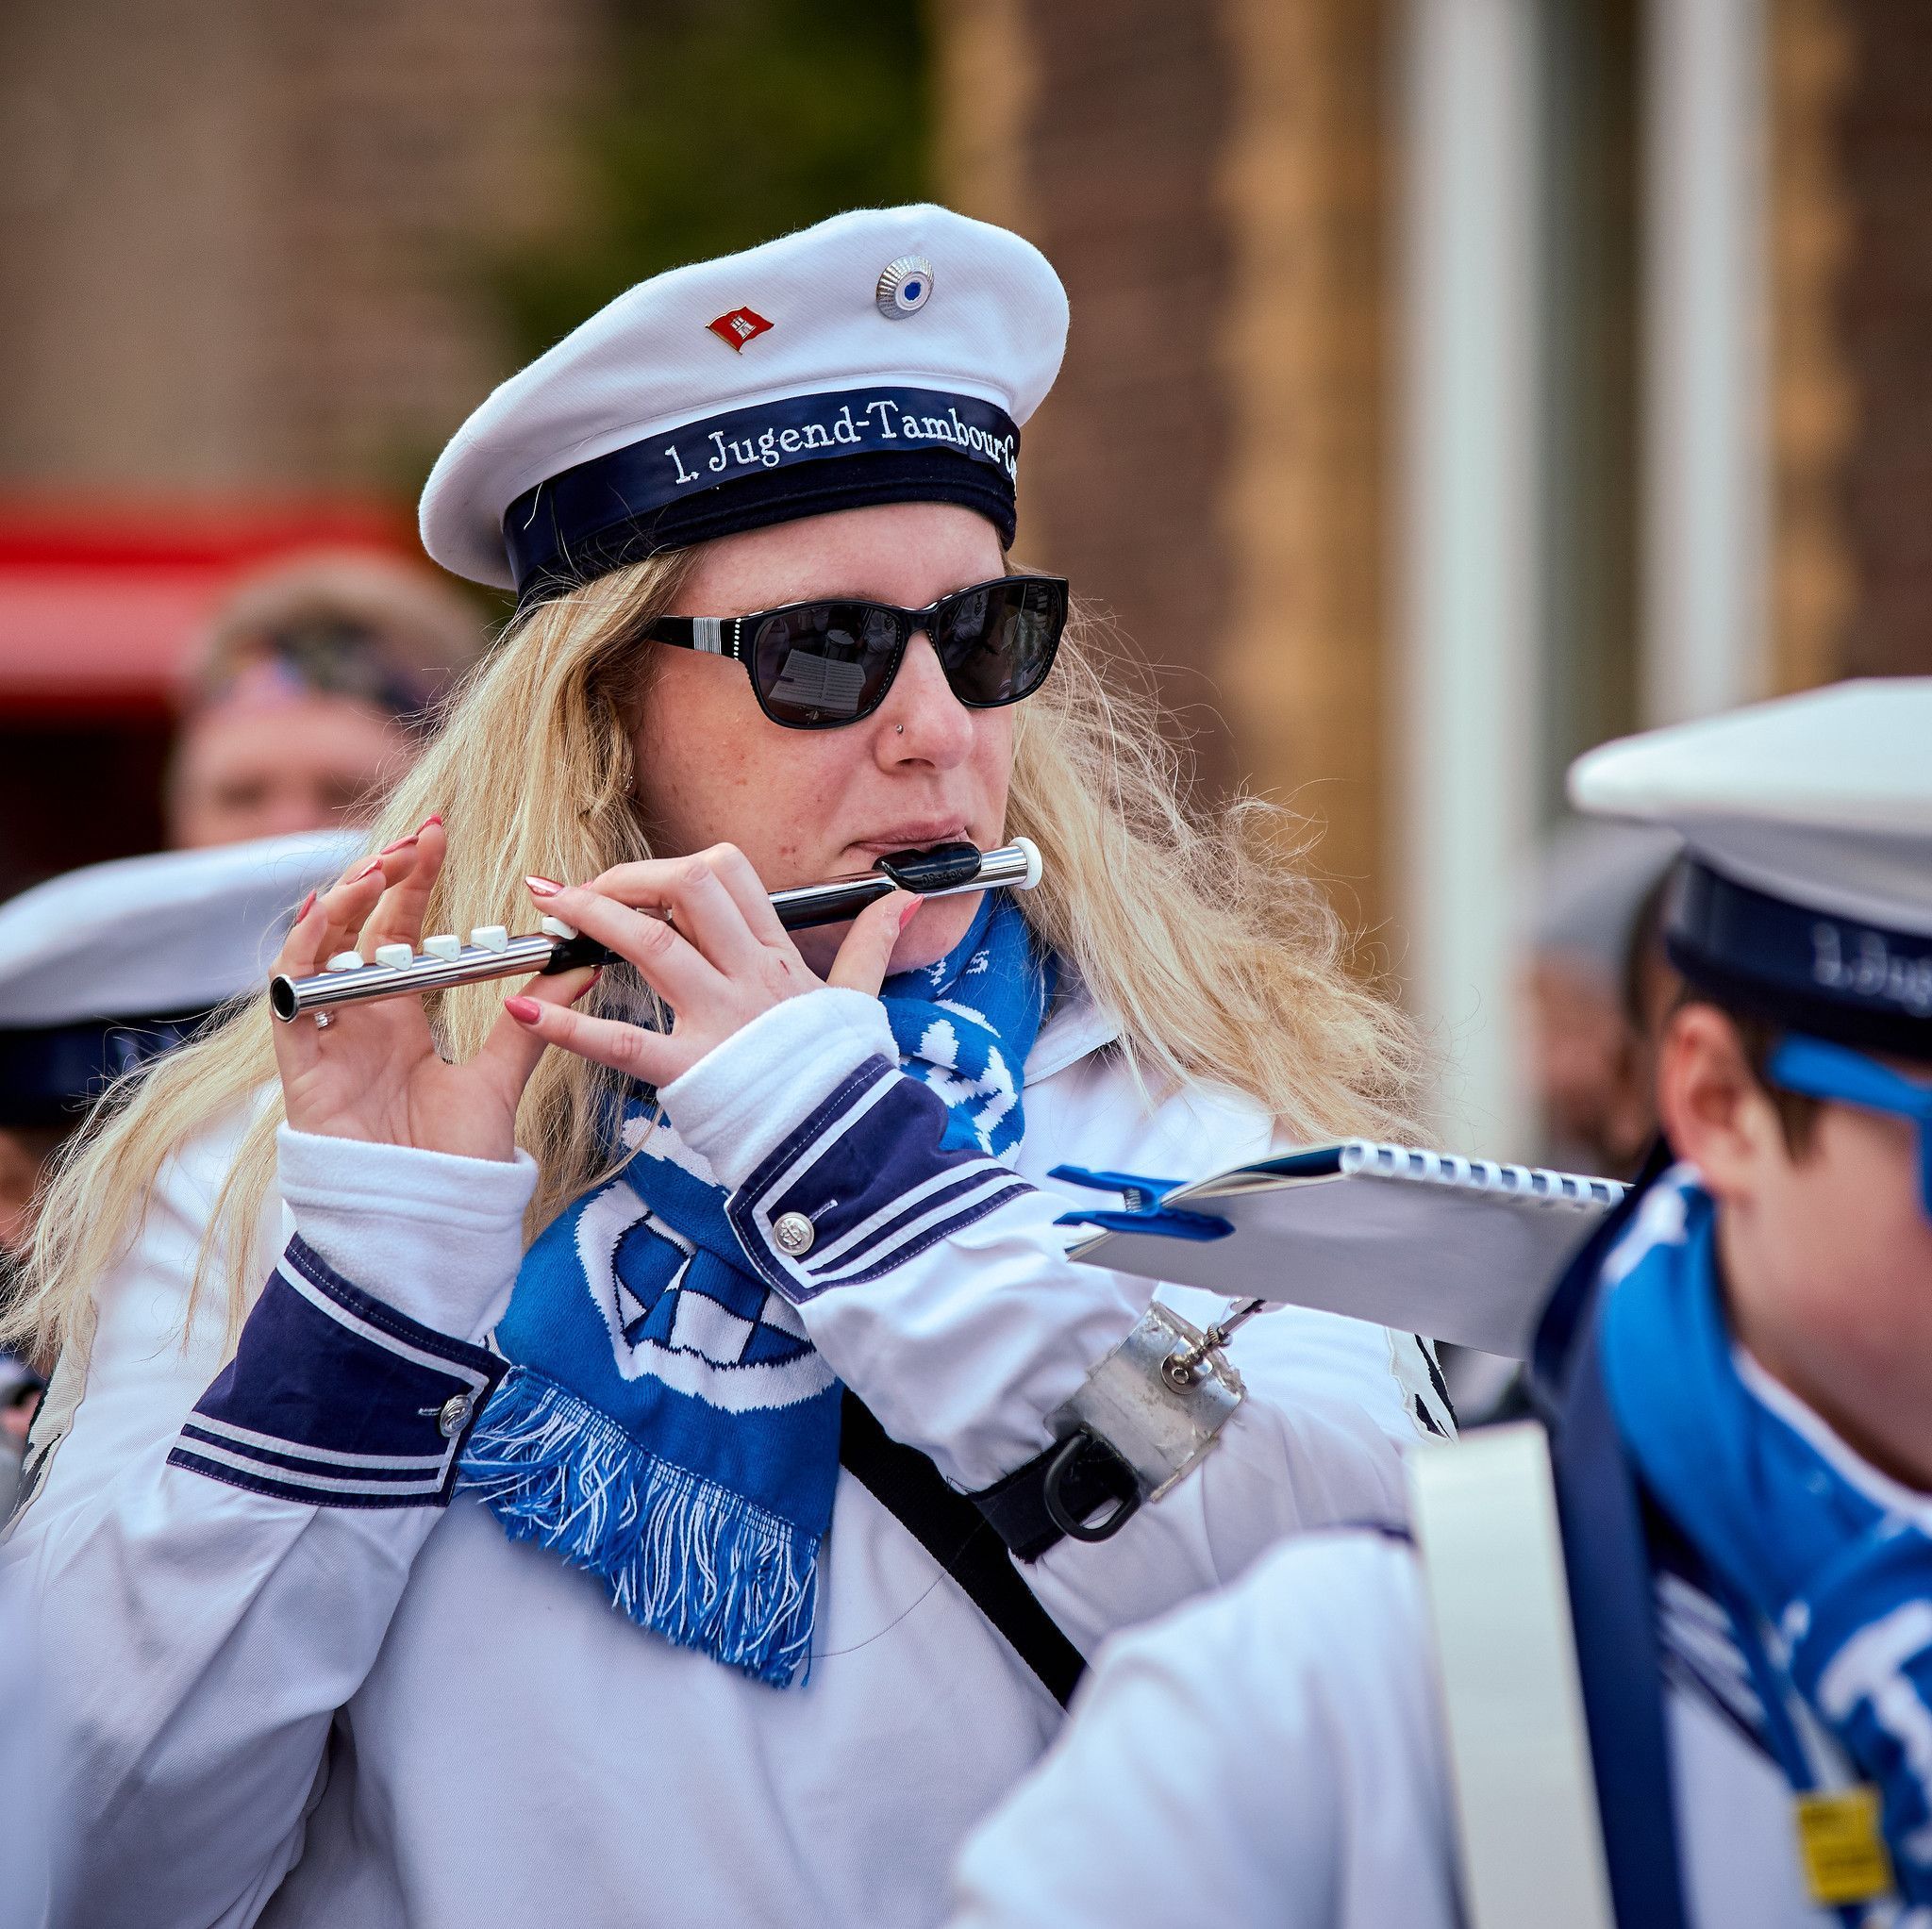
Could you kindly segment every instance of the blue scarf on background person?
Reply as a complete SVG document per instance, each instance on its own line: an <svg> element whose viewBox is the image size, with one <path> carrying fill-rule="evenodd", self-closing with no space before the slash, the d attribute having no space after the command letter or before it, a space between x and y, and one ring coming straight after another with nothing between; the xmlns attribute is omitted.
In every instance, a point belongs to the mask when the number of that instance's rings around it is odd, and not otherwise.
<svg viewBox="0 0 1932 1929"><path fill-rule="evenodd" d="M1620 1432L1647 1486L1735 1597L1776 1633L1786 1651L1782 1666L1803 1700L1880 1795L1883 1825L1901 1895L1915 1905L1932 1902L1932 1537L1888 1503L1875 1476L1870 1489L1766 1405L1739 1373L1719 1290L1713 1201L1681 1167L1647 1195L1636 1224L1608 1259L1602 1328L1603 1374Z"/></svg>
<svg viewBox="0 0 1932 1929"><path fill-rule="evenodd" d="M622 1142L633 1155L621 1173L571 1205L529 1247L492 1343L512 1363L466 1444L459 1485L486 1501L511 1539L535 1541L600 1579L615 1606L641 1625L777 1687L803 1680L810 1655L817 1549L830 1523L840 1453L841 1389L791 1305L752 1271L725 1217L726 1190L652 1104L633 1102L622 1122ZM880 994L906 1073L928 1083L949 1108L941 1146L1003 1155L1021 1140L1024 1068L1057 978L1009 895L988 892L963 941L935 966L890 978Z"/></svg>

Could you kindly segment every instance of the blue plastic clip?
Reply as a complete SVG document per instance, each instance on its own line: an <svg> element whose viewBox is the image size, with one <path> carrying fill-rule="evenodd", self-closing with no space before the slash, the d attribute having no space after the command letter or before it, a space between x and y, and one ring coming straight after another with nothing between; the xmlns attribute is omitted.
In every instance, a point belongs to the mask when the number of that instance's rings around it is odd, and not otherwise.
<svg viewBox="0 0 1932 1929"><path fill-rule="evenodd" d="M1062 1165L1051 1169L1047 1176L1079 1187L1121 1194L1125 1210L1082 1209L1060 1216L1055 1223L1064 1226L1091 1225L1108 1231L1149 1234L1203 1242L1228 1237L1235 1229L1230 1222L1217 1216L1164 1206L1160 1202L1187 1182Z"/></svg>
<svg viewBox="0 0 1932 1929"><path fill-rule="evenodd" d="M1077 1187L1122 1194L1128 1212L1142 1212L1158 1205L1170 1192L1178 1189L1187 1182L1061 1164L1050 1170L1048 1176Z"/></svg>

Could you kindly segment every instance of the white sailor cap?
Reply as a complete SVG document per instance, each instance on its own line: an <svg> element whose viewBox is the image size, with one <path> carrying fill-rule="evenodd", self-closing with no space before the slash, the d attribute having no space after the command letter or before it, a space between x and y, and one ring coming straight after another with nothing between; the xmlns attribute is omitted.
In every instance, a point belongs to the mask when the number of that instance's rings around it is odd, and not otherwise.
<svg viewBox="0 0 1932 1929"><path fill-rule="evenodd" d="M1666 940L1677 969L1710 994L1781 1024L1863 1048L1932 1058L1932 677L1848 682L1614 742L1585 755L1570 769L1570 797L1579 810L1672 826L1685 838L1689 857L1671 912Z"/></svg>
<svg viewBox="0 0 1932 1929"><path fill-rule="evenodd" d="M0 905L0 1125L55 1124L70 1121L107 1082L190 1035L221 1004L265 982L290 913L308 892L339 875L362 847L362 839L345 831L324 831L203 850L165 853L95 865L49 880Z"/></svg>
<svg viewBox="0 0 1932 1929"><path fill-rule="evenodd" d="M1048 391L1062 359L1069 316L1064 290L1046 258L1019 236L934 205L852 211L756 248L664 273L627 291L494 391L461 427L435 465L421 501L421 533L429 556L461 576L517 590L525 606L658 552L764 524L884 501L954 501L984 512L1011 544L1019 430Z"/></svg>

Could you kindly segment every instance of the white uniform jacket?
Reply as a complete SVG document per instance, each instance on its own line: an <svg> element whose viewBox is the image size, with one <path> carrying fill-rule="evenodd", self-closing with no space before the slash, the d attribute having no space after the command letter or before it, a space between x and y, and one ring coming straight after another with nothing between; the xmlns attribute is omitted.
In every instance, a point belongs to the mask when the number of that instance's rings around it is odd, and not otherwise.
<svg viewBox="0 0 1932 1929"><path fill-rule="evenodd" d="M1257 1562L1238 1585L1110 1642L1079 1693L1065 1733L1018 1792L970 1839L959 1868L953 1929L1171 1929L1186 1922L1241 1929L1450 1929L1461 1923L1451 1797L1430 1624L1416 1555L1402 1538L1350 1532L1302 1537ZM1807 1901L1787 1781L1751 1737L1762 1724L1749 1672L1716 1603L1679 1575L1661 1571L1655 1580L1680 1868L1691 1929L1841 1929L1841 1918ZM1855 1781L1816 1731L1807 1736L1823 1787ZM1880 1908L1872 1929L1896 1920ZM1553 1899L1552 1929L1566 1919Z"/></svg>
<svg viewBox="0 0 1932 1929"><path fill-rule="evenodd" d="M280 1226L263 1229L264 1289L225 1367L220 1307L188 1300L195 1252L234 1139L230 1127L163 1169L139 1242L102 1286L92 1357L47 1403L52 1461L14 1537L42 1601L56 1924L92 1928L477 1929L477 1924L924 1924L944 1917L949 1867L961 1838L1041 1752L1062 1719L1050 1695L905 1529L842 1472L822 1567L809 1682L775 1690L645 1632L608 1606L599 1584L507 1534L479 1504L451 1492L458 1440L441 1432L501 1365L481 1344L510 1293L533 1169L283 1132ZM881 1006L857 993L824 989L769 1011L666 1090L667 1110L724 1185L753 1263L792 1302L821 1354L891 1431L968 1490L987 1487L1046 1447L1048 1417L1145 1310L1149 1287L1064 1259L1067 1195L1044 1177L1057 1162L1168 1175L1200 1174L1260 1156L1272 1135L1256 1106L1225 1091L1191 1089L1148 1112L1091 1005L1063 997L1026 1064L1024 1142L1004 1162L937 1153L936 1097L898 1071ZM1248 1325L1235 1354L1250 1393L1202 1468L1103 1545L1064 1541L1024 1572L1045 1606L1080 1647L1236 1575L1284 1531L1397 1514L1402 1505L1398 1448L1432 1394L1416 1341L1319 1313L1285 1309ZM788 1258L769 1235L775 1216L817 1212L818 1254ZM1176 1289L1172 1303L1200 1320L1222 1303ZM834 1284L808 1269L839 1242Z"/></svg>

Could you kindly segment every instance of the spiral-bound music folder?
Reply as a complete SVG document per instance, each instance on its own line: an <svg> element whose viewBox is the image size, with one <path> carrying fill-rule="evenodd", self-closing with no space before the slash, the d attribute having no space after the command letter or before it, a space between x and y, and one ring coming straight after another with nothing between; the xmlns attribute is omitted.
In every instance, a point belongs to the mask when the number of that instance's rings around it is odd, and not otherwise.
<svg viewBox="0 0 1932 1929"><path fill-rule="evenodd" d="M1538 1315L1556 1279L1625 1189L1616 1181L1357 1139L1298 1151L1189 1184L1060 1168L1055 1175L1091 1189L1121 1192L1126 1210L1080 1210L1061 1222L1094 1223L1104 1230L1070 1249L1074 1259L1240 1298L1257 1298L1324 1309L1501 1355L1521 1357L1527 1352Z"/></svg>

